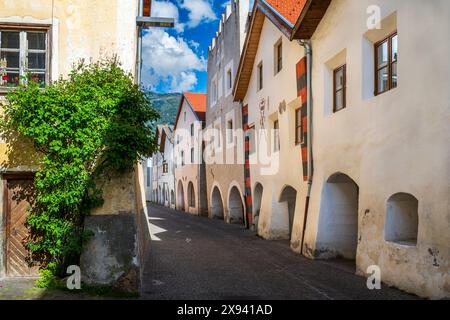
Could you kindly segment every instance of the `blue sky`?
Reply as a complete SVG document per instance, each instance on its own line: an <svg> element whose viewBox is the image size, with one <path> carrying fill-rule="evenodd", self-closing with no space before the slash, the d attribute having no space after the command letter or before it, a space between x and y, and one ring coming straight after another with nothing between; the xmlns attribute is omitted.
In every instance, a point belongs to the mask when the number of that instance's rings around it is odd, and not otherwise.
<svg viewBox="0 0 450 320"><path fill-rule="evenodd" d="M208 47L217 29L224 6L231 0L153 0L152 5L152 16L159 17L173 17L176 21L176 27L167 29L153 28L145 32L143 42L143 83L153 91L165 93L187 91L206 92L206 70Z"/></svg>

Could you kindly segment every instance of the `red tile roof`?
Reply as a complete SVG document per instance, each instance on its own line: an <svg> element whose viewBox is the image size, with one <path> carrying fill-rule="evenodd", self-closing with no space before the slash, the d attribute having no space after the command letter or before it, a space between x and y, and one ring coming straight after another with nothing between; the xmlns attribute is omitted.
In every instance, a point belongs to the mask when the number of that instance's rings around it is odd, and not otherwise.
<svg viewBox="0 0 450 320"><path fill-rule="evenodd" d="M188 100L188 102L195 112L200 120L204 121L205 120L206 112L207 98L207 94L203 93L183 92L184 97Z"/></svg>
<svg viewBox="0 0 450 320"><path fill-rule="evenodd" d="M183 94L188 101L191 106L194 110L194 111L198 113L198 112L202 113L206 112L206 108L207 94L203 93L184 92Z"/></svg>
<svg viewBox="0 0 450 320"><path fill-rule="evenodd" d="M267 3L290 23L293 25L296 23L302 11L306 4L307 0L265 0Z"/></svg>
<svg viewBox="0 0 450 320"><path fill-rule="evenodd" d="M178 122L178 121L183 104L184 100L186 100L197 116L199 120L204 121L205 121L206 115L207 95L206 93L202 93L184 92L181 99L175 123L175 129L176 129Z"/></svg>

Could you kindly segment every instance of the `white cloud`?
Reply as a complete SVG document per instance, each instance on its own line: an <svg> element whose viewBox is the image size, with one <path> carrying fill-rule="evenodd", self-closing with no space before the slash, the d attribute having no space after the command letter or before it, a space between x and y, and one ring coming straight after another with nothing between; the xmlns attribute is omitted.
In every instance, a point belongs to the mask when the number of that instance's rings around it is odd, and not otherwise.
<svg viewBox="0 0 450 320"><path fill-rule="evenodd" d="M143 73L143 83L153 89L162 82L167 91L176 92L192 90L197 83L197 77L195 72L206 70L206 62L204 58L197 55L183 38L171 36L164 30L155 28L148 30L143 39L143 58L144 62Z"/></svg>
<svg viewBox="0 0 450 320"><path fill-rule="evenodd" d="M183 9L188 10L188 20L187 25L189 28L193 28L197 27L200 23L204 23L211 22L217 20L217 17L215 13L209 0L183 0L179 2L179 6Z"/></svg>
<svg viewBox="0 0 450 320"><path fill-rule="evenodd" d="M196 74L193 72L187 71L189 72L181 72L179 77L178 78L178 79L173 78L173 80L172 87L175 89L172 91L180 92L189 91L193 89L197 84L198 80Z"/></svg>
<svg viewBox="0 0 450 320"><path fill-rule="evenodd" d="M189 45L195 49L196 50L198 50L200 47L200 43L199 43L194 40L189 40Z"/></svg>
<svg viewBox="0 0 450 320"><path fill-rule="evenodd" d="M157 17L170 18L174 18L175 20L175 30L179 33L183 32L184 31L184 27L185 25L179 21L179 11L177 6L173 3L169 1L153 1L152 4L152 16Z"/></svg>

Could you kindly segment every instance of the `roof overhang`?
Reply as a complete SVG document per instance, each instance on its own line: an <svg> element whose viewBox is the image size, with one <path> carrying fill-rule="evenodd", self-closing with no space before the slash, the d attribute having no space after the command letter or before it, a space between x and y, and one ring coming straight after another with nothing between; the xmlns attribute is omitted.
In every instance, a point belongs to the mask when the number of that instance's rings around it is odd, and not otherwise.
<svg viewBox="0 0 450 320"><path fill-rule="evenodd" d="M327 10L332 0L308 0L295 25L290 36L290 40L298 39L307 40L311 39L312 36L316 30Z"/></svg>
<svg viewBox="0 0 450 320"><path fill-rule="evenodd" d="M265 19L265 15L257 6L258 1L254 7L251 16L250 26L246 36L246 38L237 73L237 77L233 89L234 101L242 101L246 94L250 80L258 48L263 25Z"/></svg>
<svg viewBox="0 0 450 320"><path fill-rule="evenodd" d="M241 101L244 99L248 89L259 45L263 25L266 17L290 40L298 39L302 39L306 40L311 38L326 12L332 0L308 0L300 14L295 25L291 24L279 14L264 0L256 0L251 16L250 26L246 38L237 73L236 79L233 90L234 101Z"/></svg>

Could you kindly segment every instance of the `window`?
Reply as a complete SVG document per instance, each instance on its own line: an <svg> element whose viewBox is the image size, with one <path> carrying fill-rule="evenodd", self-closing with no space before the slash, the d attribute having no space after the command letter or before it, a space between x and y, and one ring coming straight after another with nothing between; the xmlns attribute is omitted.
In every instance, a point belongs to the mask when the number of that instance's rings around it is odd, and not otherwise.
<svg viewBox="0 0 450 320"><path fill-rule="evenodd" d="M333 105L333 111L336 112L341 110L346 107L346 66L345 64L340 67L334 70L333 75L333 86L334 90Z"/></svg>
<svg viewBox="0 0 450 320"><path fill-rule="evenodd" d="M184 112L184 121L186 121L186 112Z"/></svg>
<svg viewBox="0 0 450 320"><path fill-rule="evenodd" d="M166 174L168 173L168 163L167 162L163 162L163 173Z"/></svg>
<svg viewBox="0 0 450 320"><path fill-rule="evenodd" d="M181 151L181 166L184 166L185 164L185 162L184 151Z"/></svg>
<svg viewBox="0 0 450 320"><path fill-rule="evenodd" d="M233 82L232 76L232 72L230 68L227 72L227 86L228 90L232 89L232 84L233 86L232 80Z"/></svg>
<svg viewBox="0 0 450 320"><path fill-rule="evenodd" d="M379 42L375 44L375 95L378 95L390 90L396 88L398 83L397 74L397 62L398 42L398 38L397 33L395 33Z"/></svg>
<svg viewBox="0 0 450 320"><path fill-rule="evenodd" d="M211 88L211 105L214 106L218 99L218 89L217 80L215 76L212 81Z"/></svg>
<svg viewBox="0 0 450 320"><path fill-rule="evenodd" d="M194 124L191 124L190 127L191 137L195 136L194 135Z"/></svg>
<svg viewBox="0 0 450 320"><path fill-rule="evenodd" d="M256 151L256 143L255 132L255 128L254 126L250 126L247 133L248 138L249 142L249 154L254 154Z"/></svg>
<svg viewBox="0 0 450 320"><path fill-rule="evenodd" d="M227 125L227 129L228 143L233 143L234 134L233 131L233 122L232 120L228 120Z"/></svg>
<svg viewBox="0 0 450 320"><path fill-rule="evenodd" d="M280 150L280 146L279 129L279 121L277 120L275 120L273 125L274 139L274 146L273 151L276 152Z"/></svg>
<svg viewBox="0 0 450 320"><path fill-rule="evenodd" d="M218 126L215 126L214 135L215 139L217 136L217 140L215 140L217 144L217 147L220 148L221 146L221 138L220 125L216 125Z"/></svg>
<svg viewBox="0 0 450 320"><path fill-rule="evenodd" d="M23 78L29 74L30 80L38 82L42 88L48 81L49 76L48 72L47 33L45 29L30 30L10 29L0 29L0 87L14 87L23 82Z"/></svg>
<svg viewBox="0 0 450 320"><path fill-rule="evenodd" d="M295 144L297 145L303 143L302 121L301 112L301 108L299 108L295 110Z"/></svg>
<svg viewBox="0 0 450 320"><path fill-rule="evenodd" d="M223 80L223 76L221 76L218 81L217 98L218 99L222 97L223 96L224 86Z"/></svg>
<svg viewBox="0 0 450 320"><path fill-rule="evenodd" d="M191 148L190 153L191 160L191 164L194 164L194 148Z"/></svg>
<svg viewBox="0 0 450 320"><path fill-rule="evenodd" d="M149 167L147 167L147 177L146 181L147 183L147 187L150 187L151 185L151 168Z"/></svg>
<svg viewBox="0 0 450 320"><path fill-rule="evenodd" d="M282 49L282 39L280 39L275 46L275 74L279 73L282 69L283 65L282 54L283 50Z"/></svg>
<svg viewBox="0 0 450 320"><path fill-rule="evenodd" d="M263 64L264 63L260 62L257 68L257 89L258 91L262 89L263 89Z"/></svg>

